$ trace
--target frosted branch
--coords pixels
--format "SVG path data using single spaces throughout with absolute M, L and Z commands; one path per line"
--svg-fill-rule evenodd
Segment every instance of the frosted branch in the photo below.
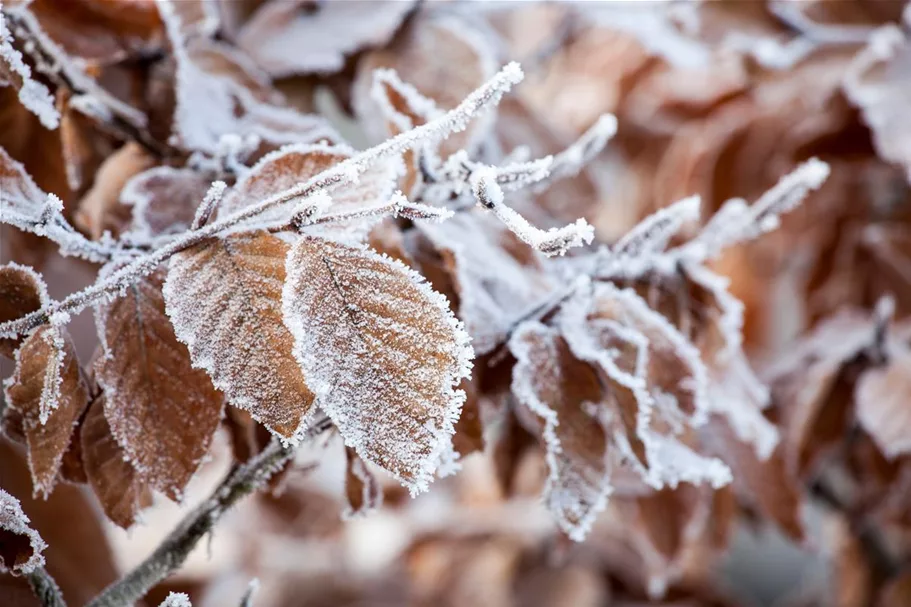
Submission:
M 534 248 L 549 256 L 562 255 L 570 248 L 590 243 L 594 236 L 594 228 L 581 218 L 575 222 L 559 228 L 552 228 L 546 231 L 536 228 L 517 212 L 504 204 L 503 191 L 497 183 L 495 170 L 488 167 L 473 170 L 470 181 L 473 194 L 478 203 L 491 211 L 520 239 Z
M 217 205 L 221 200 L 227 187 L 226 183 L 222 181 L 215 181 L 210 187 L 203 200 L 198 207 L 191 225 L 191 230 L 196 230 L 206 223 Z
M 611 114 L 604 114 L 576 141 L 563 151 L 554 156 L 548 180 L 550 182 L 577 175 L 597 154 L 601 152 L 609 140 L 617 133 L 617 118 Z
M 87 605 L 87 607 L 119 607 L 136 603 L 153 587 L 165 579 L 182 565 L 200 539 L 212 531 L 223 515 L 244 497 L 259 489 L 294 456 L 294 447 L 283 445 L 278 439 L 274 439 L 262 452 L 230 473 L 215 490 L 210 497 L 186 517 L 149 557 L 125 576 L 108 587 Z M 318 422 L 310 429 L 306 438 L 313 439 L 332 426 L 327 418 Z
M 34 594 L 42 607 L 66 607 L 66 603 L 58 586 L 55 580 L 44 567 L 39 566 L 25 576 Z
M 6 25 L 3 14 L 0 12 L 0 62 L 4 62 L 8 67 L 21 81 L 18 87 L 18 97 L 23 106 L 36 116 L 44 127 L 51 129 L 59 128 L 60 115 L 55 106 L 54 98 L 46 86 L 32 79 L 31 69 L 23 60 L 22 54 L 12 46 L 13 37 Z
M 341 162 L 298 185 L 278 193 L 257 204 L 240 210 L 220 220 L 179 236 L 152 252 L 137 258 L 102 281 L 68 297 L 18 319 L 0 324 L 0 337 L 13 337 L 26 333 L 46 321 L 49 316 L 56 313 L 76 314 L 104 296 L 124 290 L 139 278 L 153 272 L 158 265 L 176 253 L 237 226 L 290 200 L 309 198 L 321 190 L 329 192 L 340 186 L 357 182 L 360 175 L 381 159 L 401 154 L 407 150 L 426 142 L 444 138 L 451 134 L 465 129 L 469 121 L 483 110 L 497 104 L 504 94 L 523 77 L 518 64 L 510 63 L 486 83 L 473 92 L 455 108 L 435 120 L 397 136 Z

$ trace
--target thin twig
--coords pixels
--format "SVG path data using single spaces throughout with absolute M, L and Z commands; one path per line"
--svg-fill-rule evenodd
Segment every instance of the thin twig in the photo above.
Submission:
M 87 607 L 125 607 L 134 604 L 153 587 L 165 579 L 182 565 L 199 540 L 212 531 L 222 516 L 241 499 L 264 485 L 294 454 L 294 448 L 274 439 L 262 452 L 230 473 L 209 498 L 186 517 L 150 556 L 127 575 L 111 585 L 89 603 Z
M 47 571 L 44 567 L 38 567 L 26 576 L 33 592 L 38 599 L 42 607 L 66 607 L 66 603 L 57 584 L 54 579 Z

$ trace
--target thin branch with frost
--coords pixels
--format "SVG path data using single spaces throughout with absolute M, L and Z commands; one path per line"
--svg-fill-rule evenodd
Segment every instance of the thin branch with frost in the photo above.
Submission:
M 89 603 L 86 607 L 119 607 L 136 603 L 153 587 L 165 579 L 182 565 L 200 539 L 212 531 L 222 516 L 244 497 L 259 489 L 294 456 L 295 449 L 274 438 L 263 451 L 246 463 L 238 467 L 227 476 L 208 499 L 187 516 L 150 556 L 125 576 L 108 587 Z M 331 423 L 326 417 L 316 422 L 308 432 L 307 438 L 312 439 L 331 427 Z
M 611 138 L 616 134 L 618 125 L 616 117 L 611 114 L 604 114 L 578 139 L 564 150 L 554 156 L 553 161 L 547 183 L 577 175 L 597 154 L 601 152 Z
M 42 607 L 66 607 L 66 603 L 63 597 L 59 587 L 54 579 L 43 566 L 39 566 L 25 576 L 32 590 Z
M 52 130 L 58 128 L 60 121 L 60 115 L 55 105 L 54 98 L 45 85 L 33 79 L 31 69 L 23 60 L 22 54 L 12 46 L 13 37 L 6 25 L 3 13 L 0 11 L 0 62 L 5 63 L 8 67 L 21 81 L 18 91 L 18 97 L 23 106 L 36 116 L 44 127 Z
M 218 204 L 222 199 L 227 186 L 226 182 L 220 181 L 216 181 L 212 183 L 203 200 L 198 207 L 193 220 L 190 226 L 191 230 L 196 230 L 206 223 Z
M 552 228 L 546 231 L 534 227 L 523 217 L 513 209 L 505 205 L 503 191 L 497 183 L 495 170 L 491 167 L 483 167 L 473 171 L 470 180 L 473 195 L 479 204 L 493 212 L 517 237 L 535 249 L 547 255 L 563 255 L 570 248 L 590 243 L 594 236 L 594 228 L 583 219 L 559 228 Z
M 0 337 L 13 337 L 26 333 L 43 323 L 53 314 L 76 314 L 101 298 L 124 290 L 140 278 L 153 272 L 159 264 L 181 251 L 238 226 L 293 199 L 305 199 L 323 191 L 328 193 L 341 186 L 356 183 L 360 175 L 381 159 L 401 154 L 428 141 L 441 140 L 453 133 L 464 130 L 469 122 L 482 111 L 496 104 L 511 87 L 522 79 L 523 74 L 517 63 L 509 63 L 491 79 L 468 96 L 455 108 L 435 120 L 403 133 L 337 164 L 302 183 L 282 191 L 257 204 L 240 210 L 220 220 L 174 238 L 156 250 L 137 258 L 109 276 L 85 289 L 20 318 L 0 324 Z
M 260 583 L 258 578 L 253 578 L 250 582 L 241 600 L 240 607 L 253 607 L 254 602 L 253 601 L 254 596 L 259 589 Z

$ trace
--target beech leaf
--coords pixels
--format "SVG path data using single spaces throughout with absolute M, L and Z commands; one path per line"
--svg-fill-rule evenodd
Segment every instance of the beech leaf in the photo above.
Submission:
M 0 488 L 0 572 L 9 572 L 15 575 L 24 575 L 32 572 L 37 568 L 44 565 L 44 558 L 41 553 L 48 547 L 40 536 L 30 525 L 30 521 L 23 511 L 19 502 L 16 498 Z
M 885 456 L 891 459 L 908 453 L 911 449 L 911 407 L 907 398 L 911 391 L 911 351 L 905 348 L 891 357 L 887 366 L 866 371 L 858 380 L 855 396 L 857 418 L 861 425 L 873 438 Z
M 607 431 L 600 422 L 597 410 L 603 407 L 603 393 L 596 369 L 574 356 L 559 331 L 536 322 L 522 323 L 509 341 L 509 348 L 518 361 L 513 371 L 512 390 L 519 401 L 541 419 L 541 433 L 546 446 L 549 474 L 545 491 L 545 500 L 561 528 L 574 540 L 583 541 L 597 514 L 605 508 L 611 489 Z
M 0 323 L 16 319 L 41 308 L 47 304 L 49 300 L 45 284 L 40 275 L 29 267 L 11 262 L 0 267 Z M 0 338 L 0 354 L 12 358 L 17 347 L 22 339 Z
M 8 407 L 19 416 L 18 424 L 28 447 L 28 462 L 36 494 L 48 495 L 54 487 L 63 456 L 69 446 L 76 422 L 88 404 L 89 394 L 72 344 L 64 328 L 45 325 L 28 337 L 16 353 L 16 368 L 13 375 L 3 383 Z M 7 414 L 4 421 L 9 424 Z
M 127 461 L 126 454 L 114 438 L 104 413 L 105 405 L 103 392 L 91 404 L 82 423 L 81 432 L 83 462 L 89 483 L 98 498 L 107 517 L 120 527 L 127 529 L 136 521 L 140 510 L 151 504 L 151 495 L 146 485 L 135 468 Z
M 159 271 L 129 286 L 125 295 L 98 307 L 96 318 L 105 352 L 95 365 L 96 379 L 105 392 L 105 414 L 113 434 L 145 481 L 175 500 L 180 499 L 183 490 L 203 460 L 222 414 L 223 398 L 214 388 L 205 371 L 193 368 L 187 347 L 178 341 L 165 310 L 165 302 L 161 290 L 164 271 Z
M 369 250 L 314 237 L 304 237 L 291 249 L 287 261 L 288 279 L 283 292 L 284 320 L 294 337 L 294 354 L 318 400 L 318 404 L 332 418 L 348 446 L 353 447 L 360 456 L 394 473 L 414 494 L 425 490 L 442 457 L 451 451 L 451 438 L 466 395 L 455 387 L 468 373 L 473 355 L 466 332 L 452 314 L 445 298 L 436 292 L 419 275 L 403 264 Z
M 292 353 L 293 337 L 282 323 L 282 285 L 285 280 L 285 259 L 289 245 L 277 237 L 265 232 L 254 232 L 202 243 L 172 257 L 164 290 L 167 313 L 173 324 L 177 338 L 188 346 L 193 365 L 207 371 L 214 386 L 224 392 L 229 404 L 245 410 L 274 433 L 289 441 L 296 441 L 313 413 L 313 395 Z

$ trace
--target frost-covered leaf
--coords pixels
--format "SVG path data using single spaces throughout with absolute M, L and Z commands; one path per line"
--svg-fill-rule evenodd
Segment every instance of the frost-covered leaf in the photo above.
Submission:
M 16 353 L 16 368 L 14 374 L 4 382 L 5 394 L 8 406 L 20 416 L 21 430 L 25 437 L 28 448 L 28 461 L 33 480 L 35 493 L 47 496 L 53 489 L 64 453 L 68 449 L 76 422 L 88 403 L 89 394 L 71 341 L 64 328 L 45 325 L 29 336 Z
M 223 391 L 229 404 L 246 410 L 273 432 L 288 440 L 294 440 L 305 427 L 313 412 L 313 394 L 292 353 L 294 339 L 282 321 L 282 285 L 286 278 L 285 259 L 289 246 L 279 238 L 264 232 L 254 232 L 205 242 L 180 253 L 172 258 L 164 290 L 167 311 L 179 340 L 188 345 L 193 365 L 207 370 L 215 387 Z
M 459 299 L 459 314 L 472 338 L 473 346 L 477 355 L 485 354 L 503 342 L 513 322 L 530 307 L 538 304 L 547 297 L 555 283 L 543 270 L 538 257 L 533 250 L 491 217 L 479 210 L 459 214 L 440 224 L 425 224 L 418 226 L 435 246 L 449 258 L 449 267 Z
M 39 534 L 30 525 L 30 521 L 23 511 L 18 500 L 4 490 L 0 488 L 0 572 L 16 575 L 25 575 L 44 565 L 45 561 L 42 552 L 48 547 Z
M 849 100 L 862 111 L 864 120 L 873 133 L 873 140 L 880 157 L 904 167 L 907 178 L 911 181 L 911 154 L 908 103 L 911 98 L 911 86 L 907 83 L 911 69 L 911 43 L 900 27 L 890 24 L 879 29 L 870 37 L 868 46 L 855 56 L 848 69 L 844 84 L 844 90 Z
M 237 39 L 238 45 L 249 53 L 254 60 L 276 78 L 300 74 L 337 72 L 344 67 L 346 57 L 366 47 L 383 45 L 390 39 L 414 4 L 414 0 L 378 1 L 351 0 L 324 3 L 314 6 L 303 0 L 269 2 L 262 4 L 241 30 Z
M 0 267 L 0 323 L 18 318 L 39 309 L 48 303 L 48 296 L 45 284 L 40 275 L 29 267 L 10 262 Z M 0 354 L 11 358 L 22 339 L 0 339 Z
M 42 125 L 48 129 L 56 129 L 60 122 L 60 115 L 55 105 L 54 98 L 45 85 L 33 79 L 31 69 L 24 61 L 21 53 L 12 46 L 13 38 L 6 24 L 4 15 L 0 13 L 0 81 L 6 81 L 12 84 L 18 92 L 19 102 L 41 120 Z
M 323 144 L 299 144 L 286 146 L 265 156 L 249 170 L 220 204 L 220 213 L 226 215 L 256 204 L 275 194 L 307 181 L 322 172 L 351 157 L 355 152 L 347 146 Z M 382 161 L 372 166 L 359 176 L 357 183 L 336 188 L 331 194 L 332 204 L 325 212 L 329 214 L 347 213 L 378 207 L 387 203 L 395 191 L 398 165 L 389 161 Z M 330 223 L 318 229 L 328 230 L 336 234 L 362 238 L 379 218 L 368 218 L 346 224 L 342 223 Z M 299 200 L 293 199 L 288 202 L 257 217 L 257 221 L 289 220 Z
M 95 174 L 92 186 L 80 201 L 74 220 L 76 226 L 88 233 L 93 239 L 98 240 L 106 229 L 117 235 L 122 233 L 129 211 L 120 204 L 121 192 L 126 184 L 136 175 L 150 168 L 155 160 L 138 144 L 131 142 L 121 147 L 102 163 Z
M 453 316 L 446 301 L 407 266 L 372 251 L 314 237 L 304 237 L 290 250 L 287 263 L 288 279 L 283 292 L 284 319 L 295 339 L 294 353 L 322 409 L 332 418 L 346 442 L 364 458 L 392 472 L 414 493 L 425 490 L 442 457 L 451 447 L 451 438 L 465 395 L 454 388 L 469 370 L 473 353 L 460 323 Z
M 444 111 L 456 107 L 465 97 L 493 75 L 496 69 L 494 49 L 485 29 L 478 23 L 454 16 L 429 16 L 425 13 L 417 17 L 397 38 L 389 47 L 368 53 L 359 61 L 353 94 L 355 109 L 374 138 L 378 140 L 401 131 L 401 126 L 388 123 L 387 113 L 380 110 L 372 94 L 374 90 L 373 71 L 380 68 L 392 68 L 422 95 L 431 99 Z M 440 144 L 440 154 L 444 159 L 461 148 L 472 152 L 492 127 L 492 117 L 488 116 L 474 122 L 464 133 L 457 133 Z
M 128 287 L 125 294 L 98 307 L 95 317 L 104 351 L 95 366 L 96 380 L 105 393 L 105 414 L 113 434 L 132 464 L 147 483 L 175 500 L 181 499 L 183 490 L 207 453 L 213 435 L 220 421 L 223 407 L 223 396 L 215 390 L 205 370 L 192 368 L 187 347 L 178 341 L 165 310 L 165 302 L 161 290 L 165 272 L 160 270 Z
M 114 438 L 104 412 L 104 395 L 100 394 L 90 405 L 81 426 L 82 455 L 86 473 L 90 485 L 98 498 L 107 517 L 122 528 L 127 529 L 137 520 L 140 510 L 151 504 L 151 493 L 137 471 L 128 461 L 125 453 Z
M 365 461 L 360 458 L 353 448 L 345 447 L 347 464 L 345 482 L 345 493 L 347 500 L 347 505 L 341 516 L 345 519 L 357 518 L 366 515 L 382 506 L 383 498 L 382 488 L 379 480 Z
M 163 602 L 158 607 L 193 607 L 189 597 L 186 593 L 174 592 L 170 592 Z
M 911 451 L 911 403 L 908 398 L 911 394 L 911 351 L 904 348 L 891 355 L 885 367 L 870 369 L 861 376 L 857 383 L 855 399 L 856 415 L 861 426 L 872 436 L 883 453 L 890 459 L 903 455 Z
M 120 203 L 132 206 L 132 222 L 130 231 L 137 236 L 151 237 L 183 232 L 190 226 L 197 208 L 204 198 L 211 183 L 204 175 L 191 169 L 162 166 L 149 169 L 132 177 L 124 186 L 120 194 Z
M 604 509 L 611 491 L 611 457 L 609 453 L 610 429 L 603 426 L 601 420 L 610 417 L 600 415 L 598 411 L 607 407 L 597 372 L 587 363 L 576 359 L 558 331 L 538 323 L 523 323 L 509 340 L 509 348 L 518 361 L 513 370 L 512 390 L 517 399 L 539 418 L 540 432 L 546 447 L 549 473 L 545 490 L 545 501 L 561 527 L 573 540 L 580 541 L 585 538 L 598 513 Z
M 270 80 L 250 59 L 233 47 L 209 39 L 203 35 L 188 35 L 181 17 L 170 0 L 158 0 L 158 5 L 173 52 L 176 63 L 176 106 L 173 119 L 175 134 L 186 148 L 216 155 L 223 136 L 234 135 L 254 136 L 276 145 L 297 142 L 314 142 L 323 139 L 340 140 L 334 130 L 321 118 L 278 105 L 281 100 L 268 85 Z
M 773 406 L 779 411 L 788 466 L 802 476 L 811 472 L 822 456 L 839 445 L 850 423 L 855 386 L 859 371 L 869 366 L 863 351 L 874 344 L 875 336 L 875 324 L 868 315 L 855 310 L 846 310 L 823 321 L 811 332 L 790 348 L 763 374 L 771 389 Z

